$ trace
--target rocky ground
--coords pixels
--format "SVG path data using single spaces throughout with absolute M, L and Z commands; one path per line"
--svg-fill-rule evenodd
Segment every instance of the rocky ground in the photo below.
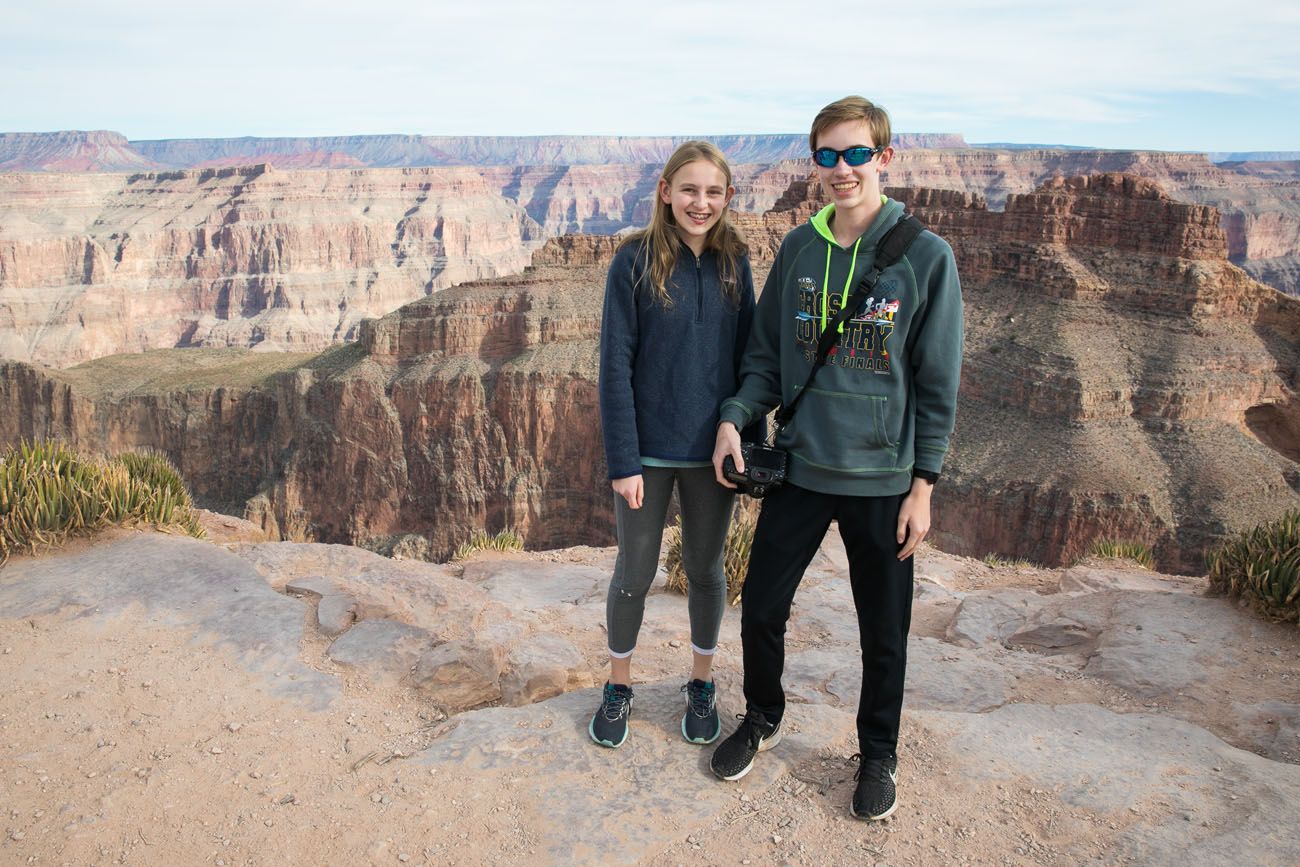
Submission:
M 210 542 L 125 530 L 34 558 L 15 558 L 0 573 L 0 784 L 2 864 L 488 864 L 520 861 L 672 864 L 1292 864 L 1300 862 L 1300 632 L 1203 593 L 1203 582 L 1097 561 L 1062 570 L 994 566 L 925 549 L 920 555 L 899 772 L 901 807 L 886 823 L 866 824 L 850 818 L 857 686 L 856 633 L 842 549 L 833 537 L 811 567 L 797 599 L 789 636 L 787 737 L 739 783 L 718 783 L 707 770 L 708 751 L 680 740 L 681 685 L 689 660 L 685 599 L 655 588 L 636 661 L 637 697 L 630 739 L 619 751 L 596 748 L 585 735 L 604 667 L 603 597 L 614 551 L 588 548 L 515 555 L 483 555 L 460 566 L 389 560 L 345 546 L 251 542 L 234 520 L 212 519 Z M 741 711 L 739 610 L 725 618 L 717 675 L 725 714 Z

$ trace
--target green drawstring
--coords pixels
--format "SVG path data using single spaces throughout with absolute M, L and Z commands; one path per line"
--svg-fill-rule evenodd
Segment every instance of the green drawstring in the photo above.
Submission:
M 831 246 L 828 241 L 826 249 L 826 259 L 823 283 L 824 290 L 822 299 L 821 320 L 821 328 L 819 332 L 824 331 L 828 317 L 828 297 L 829 273 L 831 258 Z M 847 304 L 849 296 L 849 291 L 854 274 L 858 249 L 862 240 L 859 236 L 853 248 L 849 272 L 842 291 L 841 305 Z M 843 334 L 844 323 L 839 326 L 838 333 Z

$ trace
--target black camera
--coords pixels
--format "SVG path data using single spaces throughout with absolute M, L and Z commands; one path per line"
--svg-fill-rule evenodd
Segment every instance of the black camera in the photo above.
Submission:
M 736 484 L 740 492 L 755 498 L 761 498 L 782 484 L 786 477 L 788 461 L 788 453 L 783 449 L 743 441 L 741 451 L 745 466 L 745 473 L 737 472 L 734 460 L 730 455 L 725 456 L 723 464 L 723 476 Z

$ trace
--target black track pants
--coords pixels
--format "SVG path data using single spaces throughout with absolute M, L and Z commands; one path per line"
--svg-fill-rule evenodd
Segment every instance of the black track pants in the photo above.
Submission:
M 910 626 L 914 558 L 897 561 L 896 523 L 904 496 L 860 497 L 823 494 L 786 484 L 764 500 L 755 535 L 742 597 L 742 634 L 745 696 L 748 707 L 775 721 L 783 717 L 785 697 L 781 684 L 784 662 L 784 637 L 795 592 L 833 519 L 837 521 L 848 555 L 850 578 L 859 627 L 863 674 L 857 724 L 860 752 L 867 757 L 881 757 L 896 751 L 904 688 L 907 634 Z

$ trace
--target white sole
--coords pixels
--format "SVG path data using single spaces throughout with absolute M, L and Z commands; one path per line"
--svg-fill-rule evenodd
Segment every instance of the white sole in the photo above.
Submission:
M 857 813 L 851 805 L 850 812 L 853 817 L 859 820 L 866 821 L 880 821 L 890 817 L 897 809 L 898 803 L 897 798 L 894 803 L 888 810 L 881 814 L 876 816 L 864 816 Z
M 774 733 L 767 738 L 760 741 L 757 751 L 759 753 L 766 751 L 774 747 L 780 743 L 782 736 L 782 729 L 778 728 Z M 753 766 L 753 758 L 741 771 L 733 775 L 727 776 L 718 775 L 721 780 L 728 781 L 733 781 L 741 779 L 749 773 Z

